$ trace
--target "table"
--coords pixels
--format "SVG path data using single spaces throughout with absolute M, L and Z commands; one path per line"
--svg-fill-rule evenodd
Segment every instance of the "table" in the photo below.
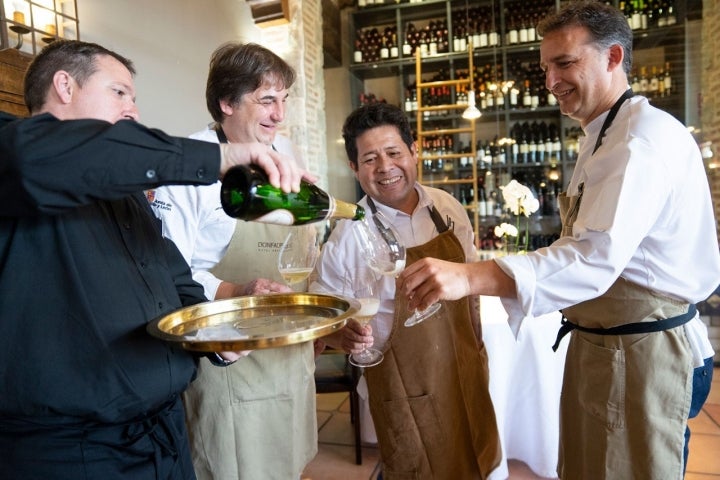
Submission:
M 556 478 L 559 431 L 559 402 L 565 357 L 569 337 L 565 338 L 555 353 L 551 347 L 555 340 L 560 323 L 561 313 L 556 312 L 524 321 L 516 341 L 507 322 L 507 315 L 499 298 L 482 296 L 480 304 L 483 336 L 489 359 L 490 383 L 489 387 L 496 414 L 503 453 L 501 464 L 490 476 L 490 480 L 508 479 L 507 459 L 516 459 L 526 463 L 531 470 L 539 476 Z M 362 441 L 368 443 L 378 443 L 367 404 L 367 391 L 363 378 L 357 388 L 361 397 L 360 406 Z
M 551 347 L 555 340 L 562 316 L 557 312 L 525 320 L 516 341 L 507 323 L 507 315 L 498 297 L 481 296 L 481 315 L 484 340 L 488 354 L 490 377 L 490 393 L 495 409 L 503 453 L 501 464 L 491 475 L 492 480 L 504 479 L 508 477 L 507 459 L 516 459 L 526 463 L 533 472 L 544 477 L 556 478 L 559 431 L 559 402 L 565 358 L 569 337 L 564 338 L 557 352 L 553 352 Z

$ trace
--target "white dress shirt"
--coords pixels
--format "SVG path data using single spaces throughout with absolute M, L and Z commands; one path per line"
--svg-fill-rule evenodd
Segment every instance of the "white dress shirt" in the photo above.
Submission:
M 516 281 L 517 299 L 504 298 L 503 302 L 510 315 L 510 321 L 516 333 L 524 317 L 537 316 L 594 298 L 604 293 L 618 276 L 666 296 L 693 303 L 706 299 L 720 283 L 720 263 L 713 211 L 706 174 L 697 145 L 685 128 L 668 114 L 650 106 L 646 97 L 636 96 L 625 102 L 607 131 L 602 144 L 593 156 L 592 150 L 607 113 L 600 116 L 587 125 L 574 172 L 568 187 L 568 196 L 577 195 L 579 184 L 584 183 L 584 193 L 572 236 L 563 237 L 550 246 L 522 256 L 510 256 L 495 260 L 503 270 Z M 705 324 L 697 317 L 685 326 L 692 349 L 696 366 L 702 365 L 702 359 L 713 355 Z

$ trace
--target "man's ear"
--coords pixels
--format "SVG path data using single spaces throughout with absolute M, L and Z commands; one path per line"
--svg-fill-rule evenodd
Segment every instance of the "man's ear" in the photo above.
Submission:
M 353 162 L 352 161 L 348 161 L 348 164 L 352 171 L 356 173 L 357 174 L 358 169 L 357 165 Z
M 609 47 L 608 52 L 608 71 L 611 71 L 618 67 L 622 69 L 622 66 L 624 58 L 624 51 L 622 47 L 618 44 L 614 44 Z
M 70 103 L 74 92 L 75 82 L 68 72 L 59 69 L 53 76 L 53 81 L 52 83 L 53 91 L 61 103 L 66 104 Z
M 219 101 L 219 105 L 222 112 L 227 116 L 232 116 L 233 112 L 234 112 L 234 108 L 227 100 L 223 99 Z

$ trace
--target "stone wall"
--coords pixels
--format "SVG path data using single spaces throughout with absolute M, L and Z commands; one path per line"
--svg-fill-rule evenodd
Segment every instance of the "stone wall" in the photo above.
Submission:
M 298 78 L 289 93 L 286 119 L 282 128 L 282 133 L 291 138 L 299 153 L 308 164 L 308 169 L 320 177 L 318 185 L 327 190 L 327 163 L 325 121 L 325 91 L 323 71 L 322 27 L 321 0 L 289 0 L 290 23 L 261 29 L 261 44 L 274 51 L 295 68 Z

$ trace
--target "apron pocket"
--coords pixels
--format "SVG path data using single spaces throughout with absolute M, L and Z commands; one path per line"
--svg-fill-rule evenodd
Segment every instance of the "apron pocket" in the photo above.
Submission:
M 621 429 L 625 428 L 625 399 L 626 383 L 625 354 L 623 350 L 605 348 L 594 344 L 587 340 L 580 333 L 579 339 L 578 363 L 576 375 L 578 379 L 578 397 L 585 412 L 603 422 L 610 428 Z

